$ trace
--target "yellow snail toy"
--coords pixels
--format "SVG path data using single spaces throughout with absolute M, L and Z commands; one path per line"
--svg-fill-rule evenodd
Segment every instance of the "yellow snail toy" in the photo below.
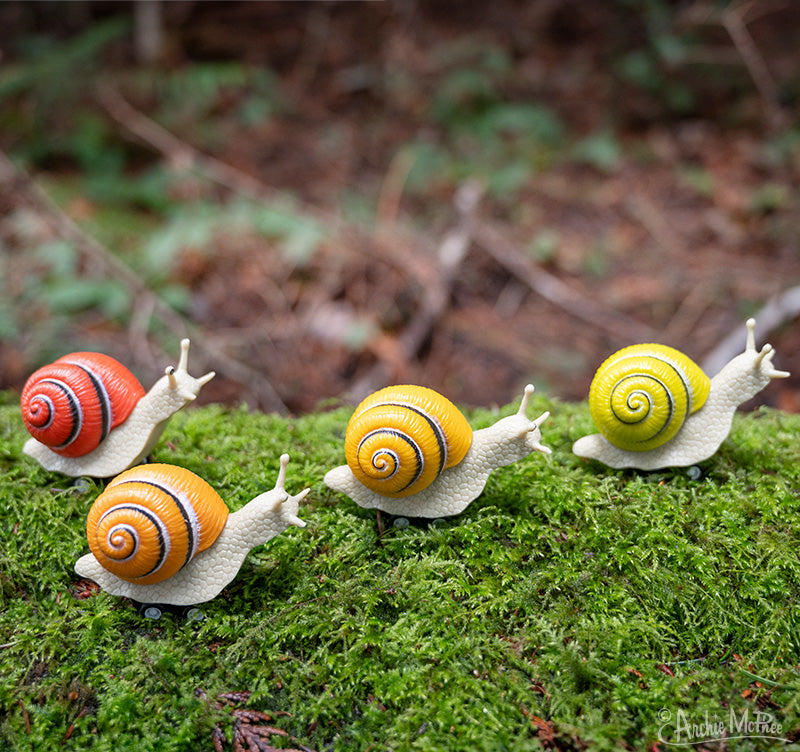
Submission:
M 593 419 L 600 433 L 583 437 L 574 443 L 573 452 L 580 457 L 595 459 L 614 468 L 630 467 L 649 470 L 667 467 L 693 465 L 713 455 L 728 435 L 736 408 L 757 394 L 773 379 L 790 376 L 788 372 L 777 370 L 772 364 L 774 349 L 767 343 L 757 352 L 754 337 L 755 320 L 749 319 L 746 324 L 747 331 L 745 351 L 728 362 L 711 380 L 689 358 L 673 348 L 651 344 L 630 346 L 612 355 L 599 367 L 590 387 L 589 404 Z
M 196 379 L 188 373 L 189 339 L 183 339 L 178 367 L 168 366 L 164 374 L 147 393 L 128 369 L 114 359 L 100 353 L 80 352 L 66 355 L 34 372 L 25 384 L 21 396 L 21 409 L 26 428 L 32 436 L 23 447 L 24 452 L 39 462 L 45 469 L 73 476 L 111 477 L 144 460 L 158 441 L 170 417 L 185 405 L 196 398 L 202 386 L 214 377 L 214 371 Z
M 225 503 L 209 484 L 191 471 L 172 465 L 154 463 L 131 468 L 113 479 L 95 501 L 87 518 L 87 538 L 91 552 L 78 560 L 74 568 L 80 576 L 93 580 L 109 593 L 130 598 L 140 603 L 179 606 L 195 605 L 212 599 L 233 580 L 251 549 L 268 541 L 293 526 L 304 527 L 306 523 L 298 517 L 299 503 L 308 493 L 308 487 L 293 497 L 284 490 L 289 455 L 285 454 L 280 457 L 280 469 L 275 487 L 253 499 L 240 510 L 230 513 Z M 154 619 L 161 615 L 158 607 L 144 613 Z
M 346 494 L 362 507 L 379 509 L 393 515 L 426 518 L 446 517 L 460 513 L 481 493 L 491 472 L 524 458 L 534 450 L 549 454 L 550 449 L 541 444 L 540 426 L 550 414 L 546 412 L 533 421 L 526 416 L 529 399 L 534 390 L 532 385 L 526 386 L 518 412 L 497 422 L 493 426 L 473 432 L 466 419 L 450 401 L 431 389 L 410 385 L 386 387 L 369 396 L 357 407 L 348 424 L 345 439 L 345 453 L 347 464 L 330 470 L 323 480 L 332 489 Z

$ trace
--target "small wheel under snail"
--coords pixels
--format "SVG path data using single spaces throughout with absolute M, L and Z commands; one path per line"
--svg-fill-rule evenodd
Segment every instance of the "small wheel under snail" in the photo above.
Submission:
M 160 620 L 162 616 L 166 613 L 182 618 L 189 622 L 200 621 L 205 618 L 204 612 L 195 606 L 175 606 L 170 604 L 156 603 L 141 603 L 136 601 L 132 601 L 139 613 L 143 618 L 155 621 Z
M 391 526 L 397 529 L 402 529 L 412 527 L 422 529 L 427 529 L 446 522 L 448 518 L 442 517 L 431 518 L 425 517 L 415 517 L 403 516 L 393 517 L 390 515 Z
M 132 602 L 142 617 L 151 620 L 156 621 L 160 619 L 165 611 L 169 610 L 169 607 L 164 604 L 151 604 L 132 601 Z

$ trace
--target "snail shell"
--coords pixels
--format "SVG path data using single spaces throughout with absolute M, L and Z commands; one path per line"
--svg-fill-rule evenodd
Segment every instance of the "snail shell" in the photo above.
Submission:
M 223 500 L 207 482 L 189 470 L 168 464 L 149 464 L 132 468 L 115 477 L 95 501 L 87 517 L 87 537 L 91 551 L 103 567 L 121 579 L 143 585 L 160 582 L 174 575 L 198 553 L 209 547 L 217 538 L 225 526 L 229 511 Z
M 347 463 L 355 477 L 366 487 L 383 496 L 399 498 L 415 494 L 430 485 L 443 470 L 461 462 L 472 444 L 472 428 L 452 402 L 431 389 L 410 385 L 386 387 L 374 393 L 360 403 L 348 423 L 345 438 L 345 452 Z
M 621 449 L 636 451 L 647 451 L 666 443 L 679 431 L 686 417 L 704 404 L 710 389 L 710 380 L 690 358 L 671 347 L 654 344 L 643 344 L 626 347 L 607 358 L 598 369 L 590 386 L 589 405 L 594 422 L 601 434 L 613 445 Z
M 26 382 L 21 395 L 21 407 L 23 419 L 30 434 L 54 452 L 65 457 L 78 457 L 88 454 L 99 446 L 111 430 L 126 420 L 137 403 L 145 394 L 145 390 L 129 370 L 115 359 L 99 353 L 79 352 L 67 355 L 35 371 Z

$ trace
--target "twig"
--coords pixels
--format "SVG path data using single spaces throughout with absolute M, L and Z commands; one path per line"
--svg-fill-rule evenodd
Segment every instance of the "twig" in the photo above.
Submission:
M 242 170 L 204 153 L 177 137 L 129 103 L 117 88 L 106 82 L 98 88 L 98 100 L 109 116 L 131 134 L 160 153 L 173 169 L 192 171 L 238 195 L 261 202 L 285 202 L 287 198 L 285 194 Z M 343 247 L 353 247 L 366 242 L 374 246 L 374 239 L 355 224 L 347 221 L 338 213 L 328 212 L 292 195 L 292 203 L 303 216 L 318 223 L 331 238 L 338 237 Z M 376 248 L 378 258 L 400 270 L 404 269 L 406 259 L 398 259 L 391 253 L 380 253 L 381 248 L 378 244 Z M 382 209 L 391 218 L 390 202 L 399 200 L 398 190 L 403 186 L 394 184 L 389 190 L 392 195 L 384 195 Z M 387 180 L 403 183 L 405 178 L 401 171 L 411 168 L 402 159 L 389 171 L 398 173 L 387 176 Z M 407 272 L 414 275 L 417 270 L 413 268 Z M 397 228 L 392 228 L 393 235 L 397 235 Z
M 681 256 L 685 254 L 685 246 L 671 228 L 669 223 L 653 201 L 641 194 L 635 194 L 623 203 L 630 214 L 653 238 L 659 246 L 670 255 Z
M 752 0 L 733 4 L 722 13 L 721 22 L 739 53 L 751 77 L 767 108 L 767 116 L 771 125 L 777 127 L 784 123 L 785 115 L 780 105 L 777 86 L 746 24 L 744 18 L 752 4 Z
M 636 194 L 631 196 L 624 202 L 624 206 L 632 218 L 646 230 L 667 255 L 677 258 L 686 257 L 688 249 L 657 204 L 644 194 Z M 708 306 L 708 282 L 704 279 L 696 283 L 689 293 L 685 296 L 670 320 L 662 329 L 660 337 L 663 341 L 679 341 L 683 339 Z
M 611 334 L 615 340 L 621 336 L 627 339 L 647 340 L 654 336 L 654 332 L 649 326 L 608 309 L 593 300 L 586 298 L 553 275 L 544 270 L 536 264 L 498 231 L 486 223 L 482 223 L 474 228 L 474 240 L 494 259 L 541 297 L 567 312 L 571 315 Z
M 98 100 L 109 116 L 140 140 L 162 154 L 173 169 L 189 171 L 193 170 L 232 192 L 254 200 L 272 202 L 286 201 L 286 196 L 276 189 L 244 171 L 204 153 L 177 137 L 129 103 L 117 88 L 106 82 L 98 87 Z M 355 231 L 352 226 L 344 224 L 339 216 L 324 211 L 313 205 L 301 203 L 302 214 L 324 225 L 328 231 L 341 233 Z
M 414 163 L 414 159 L 409 151 L 400 150 L 391 161 L 379 193 L 376 213 L 379 227 L 385 229 L 396 222 L 403 190 Z
M 177 169 L 198 169 L 217 182 L 238 192 L 252 196 L 264 196 L 265 186 L 248 174 L 214 158 L 203 154 L 187 143 L 177 138 L 173 134 L 132 106 L 117 89 L 108 83 L 103 83 L 98 88 L 98 100 L 108 114 L 128 131 L 164 155 L 170 164 Z M 272 198 L 278 198 L 275 192 Z
M 755 333 L 757 342 L 764 342 L 772 332 L 784 323 L 796 319 L 800 314 L 800 286 L 795 286 L 771 298 L 766 305 L 753 315 L 756 321 L 756 328 Z M 716 346 L 702 361 L 702 367 L 705 372 L 714 375 L 729 361 L 743 351 L 745 336 L 743 328 L 739 325 Z
M 113 254 L 108 247 L 87 233 L 62 210 L 30 175 L 19 170 L 5 153 L 0 150 L 0 182 L 15 183 L 28 194 L 43 213 L 43 217 L 50 222 L 59 236 L 70 240 L 98 266 L 124 283 L 133 293 L 135 311 L 141 306 L 143 311 L 151 311 L 179 338 L 189 336 L 210 362 L 214 362 L 216 370 L 248 385 L 259 398 L 266 409 L 286 413 L 288 409 L 273 386 L 259 371 L 227 355 L 218 344 L 207 338 L 203 338 L 195 327 L 149 288 L 142 278 Z M 136 326 L 140 323 L 137 316 Z
M 685 295 L 672 316 L 664 327 L 660 336 L 663 341 L 668 342 L 672 341 L 679 342 L 684 340 L 690 334 L 709 307 L 711 302 L 709 294 L 709 281 L 705 277 L 694 282 L 690 291 Z
M 75 720 L 71 723 L 66 732 L 62 740 L 62 746 L 71 737 L 74 732 L 77 721 L 84 717 L 88 711 L 88 707 L 83 707 L 76 716 Z
M 786 111 L 781 107 L 777 85 L 747 26 L 762 17 L 780 11 L 791 4 L 786 0 L 738 0 L 725 7 L 720 7 L 712 2 L 697 2 L 675 15 L 679 26 L 720 26 L 725 30 L 734 46 L 738 58 L 737 63 L 745 67 L 766 106 L 768 123 L 775 128 L 786 124 Z M 729 64 L 733 62 L 723 49 L 691 50 L 684 62 L 702 62 L 716 64 Z
M 468 250 L 474 229 L 476 212 L 483 193 L 483 187 L 475 181 L 468 181 L 459 187 L 454 198 L 454 204 L 457 214 L 456 224 L 445 236 L 438 249 L 437 262 L 438 279 L 435 284 L 428 284 L 418 313 L 400 337 L 403 350 L 409 356 L 415 356 L 436 323 L 444 313 L 448 304 L 450 288 Z
M 20 699 L 17 704 L 18 704 L 21 710 L 25 723 L 27 734 L 30 735 L 31 733 L 31 727 L 30 718 L 27 710 L 22 700 Z
M 172 327 L 184 335 L 186 323 L 179 314 L 151 292 L 142 279 L 131 269 L 116 257 L 108 248 L 95 238 L 87 233 L 62 210 L 30 175 L 18 169 L 4 152 L 0 151 L 0 182 L 10 183 L 15 182 L 25 189 L 38 206 L 44 210 L 46 217 L 60 236 L 72 241 L 98 264 L 126 284 L 135 296 L 148 295 L 153 297 L 153 306 L 161 318 Z
M 257 178 L 233 166 L 202 152 L 174 135 L 129 103 L 117 88 L 107 82 L 98 88 L 98 99 L 108 115 L 141 141 L 158 151 L 174 169 L 193 171 L 222 186 L 231 192 L 257 201 L 268 202 L 286 201 L 286 195 Z M 377 258 L 399 270 L 420 278 L 422 284 L 428 284 L 428 278 L 418 273 L 418 263 L 407 265 L 407 258 L 397 258 L 394 252 L 382 252 L 380 240 L 388 235 L 380 232 L 372 238 L 358 226 L 345 220 L 338 214 L 328 212 L 293 196 L 292 201 L 303 215 L 319 223 L 330 236 L 338 236 L 344 247 L 350 248 L 366 243 L 372 246 Z M 396 208 L 391 208 L 399 199 L 399 193 L 406 178 L 404 171 L 411 167 L 404 156 L 390 167 L 390 173 L 387 177 L 383 197 L 379 199 L 379 230 L 382 221 L 393 221 L 396 217 Z M 398 235 L 399 228 L 391 227 L 392 240 Z
M 475 181 L 467 181 L 457 189 L 454 200 L 457 217 L 455 224 L 445 235 L 436 253 L 436 264 L 425 284 L 424 293 L 417 312 L 398 339 L 399 356 L 407 361 L 416 359 L 421 348 L 435 326 L 446 311 L 454 278 L 469 248 L 475 224 L 476 211 L 483 193 L 483 187 Z M 389 366 L 385 360 L 379 360 L 369 372 L 355 383 L 348 393 L 349 400 L 360 401 L 378 385 L 386 382 L 389 377 Z
M 164 34 L 163 15 L 160 0 L 136 0 L 133 7 L 134 23 L 134 43 L 138 61 L 145 64 L 152 63 L 158 60 L 162 53 Z

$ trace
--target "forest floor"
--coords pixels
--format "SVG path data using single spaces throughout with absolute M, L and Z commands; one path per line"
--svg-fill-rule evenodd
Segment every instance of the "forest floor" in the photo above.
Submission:
M 759 323 L 777 350 L 776 365 L 797 374 L 759 395 L 759 402 L 797 412 L 800 342 L 791 290 L 800 280 L 800 135 L 790 110 L 768 96 L 746 50 L 707 23 L 692 53 L 713 52 L 721 61 L 702 67 L 689 62 L 652 72 L 655 93 L 624 78 L 618 64 L 643 51 L 621 50 L 603 37 L 615 15 L 584 9 L 570 16 L 553 3 L 421 4 L 187 3 L 168 7 L 168 51 L 159 71 L 110 65 L 79 97 L 100 133 L 97 149 L 126 156 L 116 184 L 97 179 L 106 162 L 74 159 L 92 128 L 51 121 L 45 157 L 34 160 L 25 135 L 6 131 L 2 144 L 17 164 L 0 169 L 1 239 L 7 251 L 5 293 L 14 313 L 5 312 L 0 385 L 18 387 L 43 352 L 90 342 L 127 361 L 139 373 L 158 375 L 178 336 L 192 333 L 198 372 L 207 366 L 218 372 L 202 399 L 298 413 L 340 399 L 353 400 L 386 383 L 422 382 L 467 405 L 506 404 L 530 381 L 555 399 L 584 399 L 595 367 L 616 348 L 650 339 L 676 346 L 713 371 L 717 345 L 733 334 L 729 358 L 744 348 L 744 319 L 773 303 Z M 783 46 L 781 32 L 797 11 L 784 7 L 745 26 L 756 51 L 768 51 L 769 74 L 777 85 L 791 77 L 797 51 Z M 64 292 L 52 254 L 53 242 L 71 242 L 76 260 L 67 275 L 113 281 L 128 294 L 118 309 L 112 292 L 94 285 L 81 306 L 72 276 Z M 693 96 L 690 116 L 678 115 L 677 99 Z M 30 275 L 38 276 L 44 302 L 30 294 Z M 175 288 L 186 294 L 170 305 Z M 146 180 L 158 174 L 158 192 Z

